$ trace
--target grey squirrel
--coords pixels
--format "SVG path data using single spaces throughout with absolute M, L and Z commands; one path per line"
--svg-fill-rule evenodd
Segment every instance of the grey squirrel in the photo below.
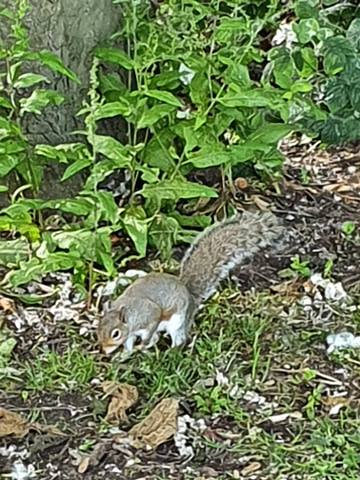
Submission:
M 185 344 L 196 313 L 202 303 L 214 293 L 220 283 L 236 265 L 240 265 L 245 259 L 253 257 L 260 250 L 275 243 L 284 233 L 284 229 L 272 213 L 258 213 L 245 212 L 241 214 L 216 224 L 208 228 L 196 239 L 183 258 L 179 276 L 163 273 L 151 273 L 138 279 L 125 289 L 123 293 L 106 308 L 98 326 L 98 341 L 104 353 L 109 354 L 122 345 L 130 353 L 138 337 L 142 340 L 141 348 L 150 348 L 158 341 L 160 331 L 170 334 L 172 348 Z

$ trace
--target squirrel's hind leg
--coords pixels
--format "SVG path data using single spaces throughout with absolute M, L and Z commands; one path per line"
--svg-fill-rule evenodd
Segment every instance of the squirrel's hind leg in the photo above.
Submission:
M 187 337 L 187 330 L 186 314 L 181 313 L 177 313 L 172 315 L 172 316 L 168 321 L 166 325 L 166 332 L 170 335 L 172 343 L 170 347 L 175 347 L 180 346 L 186 343 Z

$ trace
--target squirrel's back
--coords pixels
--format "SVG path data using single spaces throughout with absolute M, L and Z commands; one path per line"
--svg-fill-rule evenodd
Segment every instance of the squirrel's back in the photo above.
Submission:
M 186 286 L 193 296 L 196 305 L 200 304 L 212 295 L 216 290 L 221 280 L 225 278 L 234 267 L 241 264 L 245 260 L 252 257 L 260 250 L 270 245 L 274 245 L 284 232 L 284 228 L 279 223 L 278 219 L 271 213 L 256 212 L 258 213 L 244 212 L 205 230 L 195 241 L 183 258 L 181 268 L 180 279 Z

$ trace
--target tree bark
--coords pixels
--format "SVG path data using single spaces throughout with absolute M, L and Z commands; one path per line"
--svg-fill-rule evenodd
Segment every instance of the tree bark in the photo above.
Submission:
M 40 116 L 28 116 L 24 124 L 25 131 L 31 144 L 45 143 L 53 145 L 76 141 L 73 131 L 82 128 L 82 119 L 75 116 L 88 92 L 89 80 L 89 73 L 92 57 L 91 53 L 95 46 L 108 39 L 120 27 L 121 12 L 119 7 L 113 4 L 111 0 L 30 0 L 31 9 L 26 17 L 25 22 L 29 30 L 30 48 L 35 51 L 48 50 L 58 55 L 65 65 L 77 74 L 81 82 L 77 84 L 62 76 L 46 70 L 46 75 L 50 81 L 49 87 L 64 95 L 66 100 L 61 106 L 46 108 Z M 79 177 L 61 184 L 59 180 L 61 176 L 61 166 L 52 163 L 46 170 L 41 195 L 45 198 L 65 197 L 79 189 L 81 183 Z M 3 4 L 10 9 L 14 8 L 14 0 L 3 0 Z M 1 27 L 0 39 L 6 34 Z

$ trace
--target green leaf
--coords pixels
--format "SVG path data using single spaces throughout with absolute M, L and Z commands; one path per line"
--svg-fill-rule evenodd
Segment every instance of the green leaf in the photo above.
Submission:
M 8 139 L 1 142 L 0 143 L 0 155 L 11 155 L 18 154 L 25 151 L 26 147 L 26 143 L 19 139 L 17 140 Z
M 227 107 L 245 107 L 249 108 L 260 107 L 274 107 L 276 104 L 276 99 L 277 95 L 273 92 L 268 92 L 262 89 L 253 89 L 251 90 L 235 92 L 227 92 L 224 96 L 220 97 L 218 101 L 223 105 Z
M 160 253 L 162 260 L 168 260 L 171 256 L 173 246 L 176 242 L 178 238 L 178 233 L 180 229 L 179 224 L 176 219 L 163 214 L 158 214 L 155 218 L 151 225 L 149 232 L 149 241 Z
M 92 200 L 90 201 L 87 199 L 78 197 L 74 199 L 58 200 L 50 200 L 44 203 L 43 208 L 60 210 L 60 211 L 80 216 L 87 216 L 93 211 L 94 207 Z
M 294 130 L 294 127 L 287 125 L 283 124 L 271 123 L 266 123 L 248 137 L 247 140 L 256 144 L 256 143 L 269 145 L 274 144 L 276 145 L 279 141 L 292 131 Z
M 160 105 L 156 105 L 149 109 L 150 110 L 145 110 L 137 123 L 137 128 L 144 128 L 153 126 L 157 122 L 161 119 L 167 116 L 171 113 L 177 108 L 172 105 L 162 104 Z
M 130 165 L 130 158 L 127 149 L 118 141 L 112 137 L 106 136 L 96 135 L 94 138 L 94 144 L 93 146 L 96 152 L 100 153 L 105 156 L 113 160 L 116 160 L 118 168 L 121 166 L 125 167 Z
M 117 101 L 104 104 L 97 108 L 94 116 L 96 121 L 105 118 L 109 118 L 121 115 L 122 116 L 130 116 L 131 112 L 130 104 L 126 100 L 122 99 L 121 101 Z
M 347 84 L 336 77 L 329 80 L 326 86 L 325 97 L 328 107 L 332 113 L 336 113 L 340 111 L 345 107 L 345 108 L 349 105 L 350 97 L 352 90 L 353 89 L 349 89 Z M 356 92 L 355 95 L 352 95 L 352 103 L 355 99 L 356 104 Z
M 28 241 L 24 237 L 13 240 L 0 240 L 0 265 L 7 266 L 5 267 L 12 268 L 18 266 L 20 261 L 26 260 L 29 256 L 30 249 Z
M 346 34 L 347 38 L 353 47 L 358 51 L 360 51 L 360 18 L 354 18 L 351 23 L 348 29 Z
M 155 185 L 145 185 L 143 189 L 138 193 L 147 198 L 155 198 L 159 201 L 160 200 L 167 199 L 176 201 L 180 199 L 199 198 L 199 197 L 216 198 L 218 195 L 216 191 L 209 187 L 184 180 L 180 178 L 176 178 L 172 180 L 165 180 Z
M 14 169 L 18 164 L 21 159 L 17 157 L 8 155 L 5 156 L 3 155 L 1 156 L 0 167 L 0 177 L 4 177 Z
M 91 197 L 95 203 L 101 220 L 108 221 L 115 224 L 118 220 L 119 214 L 119 209 L 115 201 L 112 193 L 105 191 L 98 190 L 96 193 L 92 193 Z M 90 196 L 90 194 L 86 191 L 86 195 Z
M 203 229 L 211 225 L 211 219 L 209 216 L 203 215 L 194 215 L 190 216 L 186 215 L 182 215 L 177 212 L 175 212 L 170 214 L 171 217 L 176 219 L 178 223 L 182 226 L 187 227 L 199 227 Z
M 139 255 L 143 258 L 146 254 L 147 247 L 148 229 L 148 223 L 146 217 L 145 211 L 140 207 L 130 207 L 125 213 L 122 218 L 125 230 L 132 240 L 134 244 Z
M 23 88 L 27 88 L 39 83 L 43 82 L 47 82 L 48 84 L 48 79 L 44 76 L 39 74 L 27 73 L 20 75 L 18 79 L 14 82 L 14 88 L 18 89 Z
M 360 86 L 359 84 L 355 84 L 351 86 L 353 87 L 348 89 L 348 92 L 350 99 L 351 104 L 353 108 L 356 112 L 359 112 L 360 110 Z
M 27 184 L 31 185 L 37 191 L 40 187 L 43 176 L 44 166 L 39 162 L 31 162 L 31 168 L 29 168 L 29 164 L 27 158 L 19 162 L 16 168 L 17 172 L 20 174 Z
M 0 185 L 0 193 L 3 193 L 8 191 L 8 187 L 4 185 Z
M 341 36 L 337 36 L 326 39 L 324 42 L 324 69 L 326 74 L 331 75 L 335 75 L 345 69 L 348 65 L 350 60 L 354 58 L 355 52 L 352 46 L 348 40 Z
M 296 80 L 291 87 L 291 92 L 294 93 L 307 93 L 312 91 L 313 90 L 313 86 L 308 82 L 304 80 Z
M 50 104 L 59 106 L 64 101 L 64 97 L 56 92 L 51 90 L 39 90 L 32 91 L 32 93 L 29 97 L 20 99 L 20 103 L 21 107 L 20 112 L 21 117 L 25 112 L 40 114 L 43 108 L 44 108 Z
M 44 65 L 54 72 L 59 73 L 67 77 L 71 80 L 79 84 L 81 83 L 77 75 L 71 70 L 65 66 L 59 57 L 55 54 L 51 52 L 43 50 L 43 51 L 32 54 L 30 54 L 33 60 L 37 60 Z
M 276 82 L 281 88 L 286 89 L 290 89 L 292 85 L 295 72 L 295 67 L 294 62 L 292 58 L 288 49 L 284 47 L 279 47 L 273 49 L 269 55 L 269 57 L 272 62 L 273 69 L 273 73 Z
M 8 99 L 5 98 L 0 96 L 0 108 L 8 109 L 12 109 L 13 107 L 11 103 Z
M 190 96 L 191 100 L 196 106 L 201 107 L 205 110 L 208 104 L 210 99 L 209 86 L 209 80 L 206 74 L 202 72 L 198 72 L 194 77 L 190 85 Z
M 68 167 L 66 169 L 62 176 L 61 181 L 65 181 L 66 180 L 88 167 L 93 163 L 91 158 L 89 158 L 83 157 L 85 158 L 80 158 L 73 163 Z
M 149 97 L 154 98 L 167 104 L 172 105 L 176 107 L 181 107 L 183 106 L 181 102 L 171 93 L 167 91 L 155 90 L 148 90 L 144 92 L 144 96 L 145 95 Z
M 318 21 L 314 18 L 307 18 L 305 19 L 301 19 L 298 24 L 293 24 L 293 29 L 297 36 L 299 43 L 305 44 L 309 42 L 318 35 L 320 27 Z
M 213 167 L 224 164 L 230 163 L 232 157 L 230 152 L 228 152 L 224 149 L 220 149 L 218 145 L 211 146 L 207 146 L 203 148 L 199 151 L 189 156 L 188 160 L 194 167 L 199 168 L 206 168 Z
M 172 132 L 167 129 L 162 129 L 160 133 L 152 138 L 145 147 L 144 151 L 144 155 L 143 162 L 153 167 L 158 168 L 162 171 L 169 172 L 173 170 L 174 166 L 169 150 L 173 144 L 174 136 Z
M 319 1 L 317 0 L 297 0 L 295 3 L 295 13 L 297 17 L 302 18 L 317 18 L 319 15 L 319 5 L 318 7 Z
M 136 63 L 126 55 L 122 50 L 115 48 L 110 48 L 100 47 L 95 49 L 95 56 L 101 60 L 118 65 L 119 65 L 127 70 L 133 69 Z

